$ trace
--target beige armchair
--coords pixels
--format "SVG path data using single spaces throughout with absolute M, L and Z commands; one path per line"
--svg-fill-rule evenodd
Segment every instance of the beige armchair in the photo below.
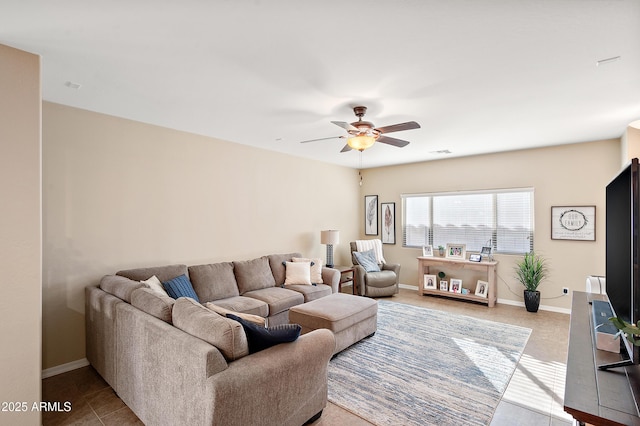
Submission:
M 356 242 L 350 242 L 350 246 L 352 261 L 354 268 L 354 277 L 356 285 L 358 289 L 358 294 L 362 296 L 372 297 L 391 296 L 399 292 L 399 282 L 400 264 L 381 263 L 380 268 L 380 272 L 366 272 L 364 267 L 360 265 L 354 253 L 357 252 L 357 247 Z

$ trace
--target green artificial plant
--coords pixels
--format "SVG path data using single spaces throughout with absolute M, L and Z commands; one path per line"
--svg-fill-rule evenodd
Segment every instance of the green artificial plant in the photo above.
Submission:
M 521 261 L 516 264 L 515 271 L 517 280 L 524 286 L 526 291 L 536 291 L 541 282 L 547 275 L 546 260 L 541 256 L 537 255 L 533 252 L 529 253 L 526 253 Z
M 628 341 L 632 343 L 635 346 L 640 346 L 640 328 L 634 324 L 630 324 L 623 320 L 619 317 L 613 317 L 608 318 L 619 331 L 614 337 L 617 338 L 622 334 L 624 334 Z

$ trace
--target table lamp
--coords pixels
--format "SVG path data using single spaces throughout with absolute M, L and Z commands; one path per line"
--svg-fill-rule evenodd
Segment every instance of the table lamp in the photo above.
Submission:
M 334 266 L 333 257 L 333 245 L 339 243 L 339 230 L 322 230 L 321 233 L 321 244 L 327 244 L 326 251 L 327 249 L 326 256 L 326 266 L 331 268 Z

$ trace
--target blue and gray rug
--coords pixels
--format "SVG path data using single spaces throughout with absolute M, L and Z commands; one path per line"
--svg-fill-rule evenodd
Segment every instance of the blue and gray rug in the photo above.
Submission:
M 489 425 L 495 410 L 509 382 L 531 333 L 530 329 L 382 300 L 379 304 L 377 333 L 372 337 L 365 339 L 339 353 L 329 364 L 329 401 L 377 425 Z

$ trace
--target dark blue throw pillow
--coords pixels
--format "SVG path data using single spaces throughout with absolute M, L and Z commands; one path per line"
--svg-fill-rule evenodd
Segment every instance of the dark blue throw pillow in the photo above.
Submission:
M 188 297 L 193 299 L 199 303 L 199 300 L 188 277 L 184 274 L 161 284 L 167 292 L 169 296 L 175 299 L 182 297 Z
M 262 327 L 231 314 L 225 315 L 231 319 L 239 322 L 243 327 L 247 338 L 249 349 L 249 353 L 254 353 L 263 350 L 280 343 L 291 342 L 295 341 L 299 337 L 301 330 L 301 326 L 297 324 L 286 324 L 270 327 Z

